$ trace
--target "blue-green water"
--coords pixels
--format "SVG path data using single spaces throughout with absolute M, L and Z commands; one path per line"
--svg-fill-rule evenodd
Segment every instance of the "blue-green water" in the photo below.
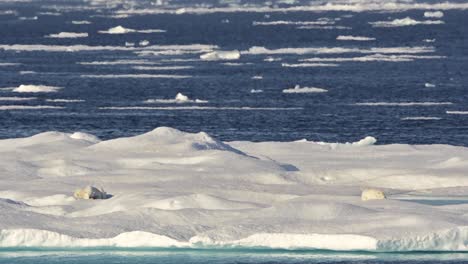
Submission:
M 201 263 L 302 263 L 311 263 L 315 264 L 320 263 L 363 263 L 367 264 L 378 263 L 410 263 L 414 264 L 421 263 L 468 263 L 468 254 L 462 253 L 375 253 L 359 252 L 345 253 L 321 251 L 292 251 L 270 250 L 223 250 L 219 251 L 215 250 L 128 250 L 124 251 L 102 250 L 77 250 L 65 251 L 57 250 L 52 251 L 11 249 L 0 251 L 0 263 L 32 263 L 36 264 L 47 263 L 135 263 L 143 264 L 148 263 L 163 263 L 167 264 L 192 263 L 196 264 Z

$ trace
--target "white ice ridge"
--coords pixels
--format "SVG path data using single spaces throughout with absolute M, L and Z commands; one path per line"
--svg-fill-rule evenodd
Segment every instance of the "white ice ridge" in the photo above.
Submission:
M 39 93 L 56 92 L 61 89 L 63 88 L 61 87 L 52 86 L 40 85 L 25 85 L 21 84 L 21 85 L 17 87 L 12 90 L 13 92 L 24 93 Z
M 444 13 L 440 11 L 436 11 L 430 12 L 432 11 L 427 11 L 425 12 L 424 13 L 424 17 L 431 18 L 442 18 L 444 15 Z
M 339 64 L 331 63 L 297 63 L 293 64 L 287 63 L 281 63 L 282 67 L 297 68 L 317 67 L 335 67 L 339 66 Z
M 226 247 L 296 249 L 360 250 L 381 252 L 388 251 L 468 251 L 468 197 L 468 148 L 445 145 L 375 145 L 376 139 L 369 136 L 354 143 L 326 143 L 303 140 L 294 142 L 222 142 L 205 133 L 186 133 L 172 128 L 162 127 L 140 135 L 103 141 L 87 133 L 46 132 L 29 137 L 0 140 L 0 247 L 150 247 L 213 248 Z M 85 201 L 72 198 L 74 190 L 87 185 L 103 187 L 113 197 L 103 200 Z M 385 192 L 387 200 L 361 201 L 361 191 L 368 188 L 378 188 Z
M 139 106 L 123 106 L 121 107 L 101 107 L 98 109 L 105 110 L 159 110 L 163 111 L 186 110 L 207 110 L 211 111 L 213 110 L 242 111 L 298 111 L 304 109 L 301 107 L 227 107 L 219 106 L 221 107 L 201 106 L 185 106 L 163 107 Z
M 301 87 L 298 85 L 297 85 L 293 88 L 284 89 L 282 92 L 285 93 L 321 93 L 328 92 L 328 90 L 322 88 L 310 87 Z
M 383 47 L 361 48 L 333 47 L 315 47 L 293 48 L 289 48 L 269 49 L 264 47 L 254 46 L 248 50 L 240 52 L 241 54 L 256 55 L 263 55 L 286 54 L 334 54 L 353 53 L 374 54 L 372 53 L 389 54 L 410 54 L 431 53 L 435 51 L 434 47 L 429 46 L 409 47 Z
M 166 30 L 156 29 L 150 29 L 138 30 L 127 28 L 124 27 L 119 25 L 119 26 L 114 27 L 107 30 L 98 31 L 98 33 L 107 34 L 118 34 L 137 33 L 162 33 L 166 32 Z
M 167 13 L 174 14 L 184 14 L 188 13 L 195 14 L 226 13 L 237 13 L 241 12 L 262 13 L 268 13 L 277 12 L 281 13 L 294 12 L 307 12 L 330 11 L 346 11 L 355 12 L 378 11 L 384 11 L 401 12 L 409 10 L 463 10 L 468 9 L 468 3 L 458 2 L 445 2 L 427 3 L 422 2 L 416 3 L 412 1 L 403 2 L 399 1 L 344 1 L 333 1 L 326 3 L 320 2 L 304 5 L 298 5 L 286 7 L 263 6 L 259 5 L 241 6 L 233 5 L 229 7 L 186 7 L 177 9 L 173 8 L 164 9 L 159 7 L 151 8 L 140 8 L 120 10 L 116 12 L 119 15 L 134 15 L 157 14 Z
M 415 20 L 409 17 L 404 18 L 392 20 L 393 21 L 386 21 L 368 22 L 374 27 L 401 27 L 405 26 L 424 25 L 431 25 L 444 24 L 444 21 L 438 20 L 425 20 L 421 21 Z
M 86 20 L 74 20 L 70 23 L 77 25 L 86 25 L 91 24 L 91 22 Z
M 59 32 L 61 33 L 53 34 L 51 34 L 44 37 L 48 38 L 83 38 L 88 37 L 88 33 L 84 33 L 70 32 Z
M 204 100 L 197 99 L 193 100 L 191 99 L 187 96 L 181 93 L 177 93 L 177 94 L 174 99 L 149 99 L 144 101 L 144 103 L 208 103 L 208 101 Z
M 457 115 L 468 115 L 468 111 L 446 111 L 446 114 Z
M 347 40 L 354 41 L 372 41 L 376 40 L 376 38 L 370 37 L 357 36 L 347 35 L 341 35 L 336 38 L 338 40 L 349 41 Z
M 237 60 L 239 59 L 241 54 L 240 53 L 238 50 L 235 50 L 231 51 L 215 51 L 200 55 L 200 59 L 205 60 L 211 61 L 214 60 Z
M 180 75 L 160 74 L 104 74 L 100 75 L 90 74 L 84 74 L 86 75 L 81 75 L 81 77 L 86 78 L 98 78 L 107 79 L 124 78 L 145 79 L 159 78 L 168 79 L 177 79 L 190 78 L 193 76 L 187 75 Z
M 442 59 L 446 58 L 445 56 L 429 55 L 411 55 L 407 54 L 395 55 L 374 54 L 370 55 L 361 56 L 353 57 L 318 57 L 302 59 L 298 61 L 305 62 L 328 62 L 326 63 L 333 62 L 408 62 L 421 59 Z
M 0 110 L 26 110 L 45 109 L 62 109 L 65 107 L 58 106 L 40 105 L 0 105 Z
M 78 45 L 55 45 L 33 44 L 17 44 L 9 45 L 1 44 L 0 49 L 15 51 L 35 51 L 58 52 L 69 52 L 92 51 L 133 51 L 138 53 L 161 54 L 174 54 L 197 53 L 202 53 L 209 52 L 219 47 L 212 45 L 196 44 L 180 45 L 154 45 L 143 47 L 110 46 L 100 46 Z
M 0 97 L 0 101 L 28 101 L 38 99 L 35 97 Z
M 418 116 L 414 117 L 404 117 L 400 119 L 402 120 L 440 120 L 443 118 L 438 117 L 422 116 Z
M 332 20 L 327 20 L 307 21 L 286 21 L 280 20 L 282 21 L 270 21 L 266 22 L 254 21 L 253 20 L 252 25 L 257 26 L 266 26 L 285 25 L 295 25 L 300 26 L 319 25 L 333 25 L 335 22 Z
M 453 103 L 451 102 L 364 102 L 362 103 L 356 103 L 353 105 L 362 106 L 436 106 L 449 105 L 453 105 Z
M 85 102 L 85 100 L 79 99 L 46 99 L 46 102 L 50 102 L 65 103 L 74 103 Z
M 182 66 L 134 66 L 131 68 L 138 70 L 145 70 L 158 71 L 173 70 L 193 69 L 193 66 L 186 66 L 180 65 Z

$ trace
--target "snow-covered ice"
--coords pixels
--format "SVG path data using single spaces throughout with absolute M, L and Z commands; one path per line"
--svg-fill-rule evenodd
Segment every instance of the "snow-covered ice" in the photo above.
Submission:
M 171 128 L 162 127 L 141 135 L 104 141 L 85 133 L 46 132 L 31 137 L 0 140 L 0 247 L 181 247 L 185 248 L 254 247 L 293 249 L 361 250 L 370 251 L 467 251 L 468 231 L 468 176 L 468 148 L 443 145 L 375 145 L 376 139 L 371 137 L 349 144 L 316 142 L 304 140 L 293 142 L 221 142 L 203 132 L 194 134 L 182 132 Z M 81 200 L 73 198 L 74 190 L 88 185 L 102 187 L 113 196 L 104 200 Z M 372 188 L 384 191 L 386 200 L 361 201 L 361 191 Z

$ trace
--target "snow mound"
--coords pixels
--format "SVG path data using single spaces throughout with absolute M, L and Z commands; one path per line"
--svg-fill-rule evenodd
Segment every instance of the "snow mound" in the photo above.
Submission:
M 84 33 L 68 32 L 59 32 L 61 33 L 47 35 L 46 38 L 83 38 L 88 37 L 88 33 Z
M 99 138 L 91 134 L 80 132 L 76 132 L 70 135 L 71 136 L 69 137 L 73 139 L 86 141 L 92 143 L 97 143 L 101 141 Z
M 231 51 L 215 51 L 207 53 L 200 55 L 200 59 L 205 60 L 211 61 L 220 60 L 238 60 L 240 57 L 240 53 L 238 50 L 235 50 Z
M 297 85 L 293 88 L 285 89 L 281 92 L 286 93 L 321 93 L 328 92 L 328 90 L 320 88 L 312 87 L 301 87 L 298 85 Z
M 405 26 L 424 25 L 431 25 L 444 24 L 444 21 L 438 20 L 427 20 L 421 21 L 415 20 L 409 17 L 408 17 L 401 19 L 397 19 L 390 21 L 386 21 L 368 22 L 374 27 L 400 27 Z
M 202 132 L 195 134 L 187 133 L 168 127 L 159 127 L 150 132 L 138 136 L 126 138 L 120 138 L 101 142 L 91 147 L 98 149 L 100 148 L 121 149 L 134 150 L 149 151 L 162 152 L 170 150 L 173 151 L 185 152 L 209 150 L 234 151 L 238 153 L 240 152 L 233 149 L 233 148 L 226 144 L 214 139 L 204 132 Z
M 56 92 L 61 89 L 63 88 L 61 87 L 50 86 L 40 85 L 23 85 L 23 84 L 18 87 L 13 89 L 13 92 L 26 93 L 36 93 L 45 92 L 43 93 L 50 92 Z
M 155 208 L 163 210 L 180 210 L 189 208 L 193 208 L 211 210 L 235 210 L 257 208 L 258 206 L 251 203 L 240 202 L 232 201 L 208 195 L 204 194 L 193 194 L 191 195 L 175 197 L 170 198 L 161 200 L 147 204 L 145 207 Z
M 208 101 L 204 100 L 197 99 L 193 100 L 191 99 L 187 96 L 181 93 L 177 93 L 176 97 L 173 99 L 149 99 L 143 102 L 146 103 L 208 103 Z

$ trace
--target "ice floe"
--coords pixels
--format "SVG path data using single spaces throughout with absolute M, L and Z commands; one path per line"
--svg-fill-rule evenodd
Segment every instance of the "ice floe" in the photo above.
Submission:
M 332 143 L 308 141 L 284 142 L 222 142 L 205 133 L 186 133 L 175 129 L 163 127 L 140 135 L 102 141 L 90 134 L 76 133 L 45 132 L 31 137 L 0 140 L 0 184 L 0 247 L 43 248 L 88 248 L 92 247 L 129 248 L 232 248 L 317 249 L 347 251 L 397 252 L 418 251 L 468 251 L 466 244 L 468 238 L 466 198 L 468 182 L 466 174 L 468 166 L 468 148 L 444 145 L 375 145 L 376 139 L 370 136 L 353 143 Z M 73 191 L 87 185 L 102 186 L 113 195 L 110 199 L 85 201 L 72 198 Z M 361 201 L 361 192 L 368 189 L 376 189 L 385 193 L 386 199 Z
M 328 90 L 322 88 L 310 87 L 301 87 L 298 85 L 297 85 L 293 88 L 284 89 L 282 92 L 285 93 L 321 93 L 328 92 Z
M 230 107 L 224 106 L 217 107 L 211 106 L 181 106 L 167 107 L 135 106 L 114 106 L 116 107 L 110 106 L 112 107 L 99 107 L 99 109 L 104 110 L 159 110 L 163 111 L 186 110 L 206 110 L 211 111 L 215 110 L 238 111 L 297 111 L 305 109 L 301 107 Z
M 403 120 L 408 121 L 413 120 L 417 121 L 422 120 L 439 120 L 443 119 L 439 117 L 423 116 L 417 116 L 413 117 L 404 117 L 400 119 Z
M 23 84 L 17 87 L 12 90 L 13 92 L 24 93 L 41 93 L 56 92 L 63 88 L 61 87 L 52 86 L 40 85 L 23 85 Z
M 329 63 L 298 63 L 294 64 L 288 63 L 281 63 L 282 67 L 297 68 L 317 67 L 335 67 L 339 66 L 339 64 Z
M 406 54 L 431 53 L 435 51 L 434 47 L 418 46 L 420 47 L 383 47 L 361 48 L 333 47 L 314 47 L 292 48 L 288 48 L 270 49 L 263 47 L 255 46 L 247 50 L 241 52 L 241 54 L 256 55 L 264 55 L 287 54 L 330 54 L 353 53 L 370 53 L 393 54 Z
M 0 97 L 0 101 L 28 101 L 38 99 L 35 97 Z
M 404 18 L 392 20 L 393 21 L 386 21 L 368 22 L 374 27 L 401 27 L 405 26 L 424 25 L 435 25 L 444 24 L 444 21 L 438 20 L 425 20 L 421 21 L 415 20 L 409 17 Z
M 85 102 L 85 100 L 79 99 L 46 99 L 46 102 L 50 102 L 63 103 L 76 103 Z
M 70 23 L 77 25 L 86 25 L 91 24 L 91 22 L 86 20 L 74 20 Z
M 165 70 L 178 70 L 191 69 L 194 67 L 192 66 L 186 66 L 180 65 L 182 66 L 132 66 L 133 69 L 140 70 L 153 70 L 157 71 L 160 70 L 164 71 Z
M 451 102 L 365 102 L 361 103 L 357 103 L 353 105 L 362 106 L 438 106 L 449 105 L 453 105 L 453 103 Z
M 258 93 L 262 93 L 265 92 L 261 89 L 252 89 L 251 88 L 250 93 L 254 94 Z
M 424 13 L 424 17 L 429 18 L 442 18 L 444 15 L 445 14 L 441 11 L 436 11 L 430 12 L 432 11 L 427 11 L 425 12 Z
M 84 33 L 70 32 L 59 32 L 61 33 L 47 35 L 46 37 L 49 38 L 83 38 L 88 37 L 88 33 Z
M 350 41 L 372 41 L 376 40 L 376 38 L 370 37 L 357 36 L 347 35 L 341 35 L 336 38 L 337 40 Z
M 334 21 L 331 21 L 320 20 L 316 21 L 274 21 L 262 22 L 256 21 L 252 22 L 252 25 L 257 26 L 266 26 L 285 25 L 295 25 L 300 26 L 319 25 L 325 25 L 334 24 Z
M 64 107 L 59 106 L 41 105 L 0 105 L 0 110 L 26 110 L 45 109 L 63 109 Z
M 181 93 L 177 93 L 177 94 L 174 99 L 149 99 L 144 101 L 144 103 L 207 103 L 209 102 L 205 100 L 195 99 L 193 100 L 191 99 L 187 96 Z
M 86 78 L 100 78 L 104 79 L 123 78 L 130 78 L 139 79 L 139 78 L 146 79 L 156 78 L 177 79 L 190 78 L 193 76 L 187 75 L 179 75 L 159 74 L 104 74 L 100 75 L 90 74 L 83 74 L 85 75 L 81 75 L 81 77 Z
M 468 115 L 468 111 L 446 111 L 446 114 L 455 115 Z
M 200 55 L 200 59 L 205 60 L 211 61 L 216 60 L 237 60 L 239 59 L 241 55 L 239 51 L 238 50 L 235 50 L 231 51 L 215 51 Z
M 109 30 L 104 30 L 98 31 L 98 33 L 105 34 L 118 34 L 137 33 L 147 33 L 145 34 L 154 33 L 162 33 L 166 32 L 165 30 L 157 29 L 150 29 L 138 30 L 127 28 L 124 27 L 119 25 L 119 26 L 114 27 L 107 29 Z
M 368 55 L 355 57 L 318 57 L 312 58 L 300 59 L 300 61 L 305 62 L 378 62 L 376 61 L 385 62 L 407 62 L 422 59 L 442 59 L 446 58 L 445 56 L 431 55 L 411 55 L 407 54 L 395 55 L 377 54 Z

